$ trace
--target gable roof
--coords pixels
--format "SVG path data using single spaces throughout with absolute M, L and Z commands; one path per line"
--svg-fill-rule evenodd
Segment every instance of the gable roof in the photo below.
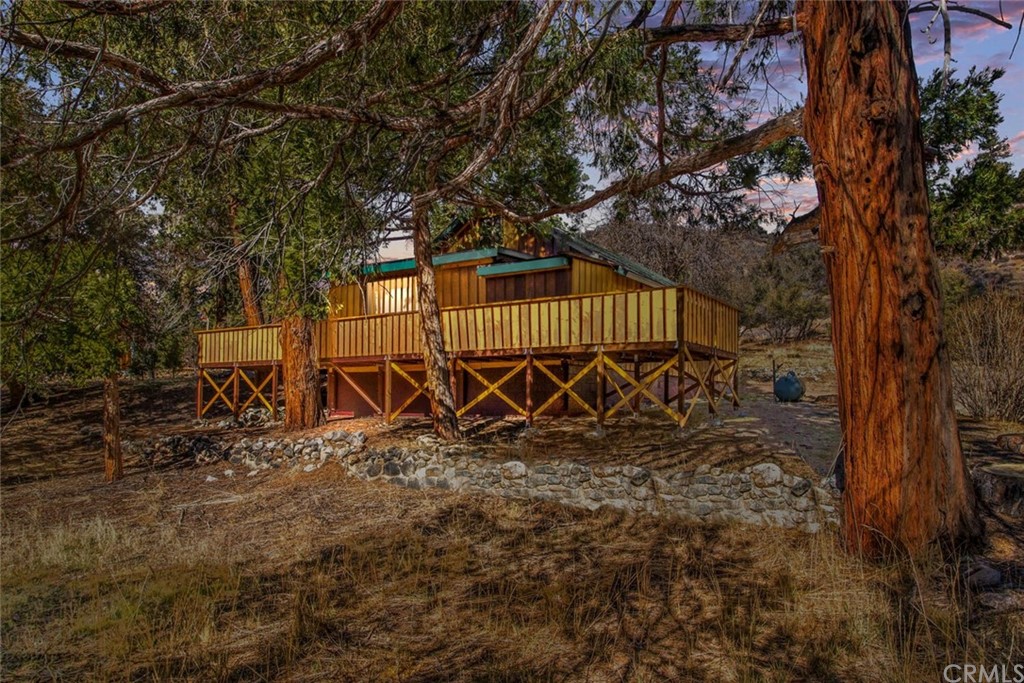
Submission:
M 619 274 L 655 287 L 673 286 L 677 283 L 655 271 L 623 255 L 605 248 L 578 235 L 559 228 L 554 228 L 551 235 L 554 239 L 559 253 L 566 252 L 614 266 Z M 532 261 L 534 257 L 506 247 L 495 247 L 436 254 L 433 258 L 434 265 L 486 258 L 516 261 Z M 415 267 L 415 259 L 408 258 L 363 265 L 362 275 L 377 276 L 411 270 Z M 468 218 L 456 216 L 433 240 L 434 245 L 441 245 L 455 238 L 474 221 Z
M 565 248 L 587 257 L 613 264 L 622 275 L 631 276 L 654 286 L 673 286 L 678 283 L 618 253 L 600 246 L 582 237 L 556 227 L 554 232 L 560 244 Z

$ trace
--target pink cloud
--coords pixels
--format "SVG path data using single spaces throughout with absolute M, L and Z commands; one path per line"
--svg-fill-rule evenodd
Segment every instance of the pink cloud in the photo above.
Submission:
M 1017 133 L 1010 138 L 1009 139 L 1009 146 L 1012 154 L 1015 155 L 1024 154 L 1024 130 Z

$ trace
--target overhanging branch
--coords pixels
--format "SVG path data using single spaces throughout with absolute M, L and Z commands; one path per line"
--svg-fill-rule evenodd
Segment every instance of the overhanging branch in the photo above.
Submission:
M 646 174 L 622 179 L 580 201 L 564 205 L 555 205 L 534 214 L 518 214 L 499 201 L 479 195 L 461 192 L 457 196 L 464 203 L 492 210 L 511 220 L 523 223 L 533 223 L 558 214 L 580 213 L 620 194 L 638 194 L 687 173 L 694 173 L 717 165 L 738 156 L 762 150 L 777 141 L 802 134 L 802 108 L 798 108 L 739 135 L 724 140 L 710 148 L 677 157 L 666 164 Z

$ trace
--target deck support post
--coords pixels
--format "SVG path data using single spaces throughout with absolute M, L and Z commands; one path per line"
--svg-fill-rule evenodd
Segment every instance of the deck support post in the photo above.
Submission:
M 534 417 L 533 386 L 533 372 L 534 360 L 532 350 L 527 350 L 526 357 L 525 380 L 525 399 L 526 423 L 529 427 L 533 426 Z
M 459 379 L 458 384 L 459 393 L 461 396 L 461 402 L 463 406 L 465 405 L 469 391 L 469 375 L 460 367 L 459 372 Z
M 338 384 L 333 365 L 329 365 L 327 369 L 327 408 L 329 417 L 335 412 L 337 404 L 336 395 Z
M 708 409 L 709 415 L 717 416 L 718 412 L 717 405 L 718 400 L 717 387 L 719 368 L 717 356 L 712 356 L 712 360 L 708 361 L 709 366 L 708 373 L 710 379 L 707 384 L 708 398 Z
M 196 390 L 196 419 L 202 419 L 203 394 L 203 384 L 202 369 L 197 369 Z
M 384 367 L 384 406 L 385 424 L 391 425 L 393 417 L 392 412 L 392 366 L 390 356 L 386 356 Z
M 570 376 L 570 364 L 568 358 L 563 358 L 561 362 L 562 383 L 568 383 Z M 564 413 L 568 414 L 570 407 L 570 397 L 567 393 L 563 395 L 562 404 L 562 409 Z
M 634 354 L 634 378 L 638 384 L 642 378 L 641 369 L 641 365 L 638 354 Z M 639 393 L 633 398 L 632 409 L 637 416 L 640 413 L 641 397 Z
M 605 359 L 603 349 L 599 349 L 597 359 L 597 379 L 596 406 L 598 433 L 603 433 L 603 427 L 605 420 L 606 404 L 606 393 L 607 389 L 606 382 L 606 376 Z
M 739 392 L 738 394 L 739 384 L 739 361 L 737 357 L 733 362 L 732 388 L 733 398 L 733 407 L 737 409 L 740 405 Z
M 232 390 L 233 394 L 232 403 L 232 412 L 236 422 L 239 418 L 239 410 L 240 400 L 239 395 L 240 391 L 239 374 L 240 370 L 237 364 L 233 369 L 232 378 L 233 386 Z
M 278 419 L 278 375 L 279 369 L 276 363 L 271 366 L 272 379 L 271 380 L 271 408 L 272 420 L 276 422 Z
M 665 404 L 669 404 L 670 396 L 670 388 L 669 384 L 671 377 L 671 370 L 665 373 L 662 379 L 663 387 L 663 394 L 662 399 Z

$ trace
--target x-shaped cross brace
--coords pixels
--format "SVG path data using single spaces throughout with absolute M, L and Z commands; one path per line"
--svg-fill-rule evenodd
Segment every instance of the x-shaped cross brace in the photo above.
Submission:
M 416 391 L 398 408 L 392 412 L 392 415 L 399 415 L 417 398 L 421 395 L 429 394 L 429 389 L 425 383 L 421 384 L 415 380 L 396 364 L 392 362 L 391 369 L 406 380 Z
M 624 395 L 620 392 L 621 399 L 607 411 L 606 416 L 611 418 L 622 406 L 627 404 L 630 400 L 639 395 L 647 396 L 650 400 L 673 419 L 678 419 L 678 413 L 651 392 L 650 387 L 656 379 L 669 370 L 678 362 L 677 357 L 670 358 L 654 370 L 646 375 L 639 382 L 608 357 L 605 357 L 604 362 L 608 367 L 624 378 L 633 388 L 629 393 Z M 617 382 L 613 381 L 617 388 Z
M 495 383 L 490 382 L 469 365 L 458 359 L 457 366 L 464 370 L 486 387 L 484 391 L 457 411 L 457 415 L 461 416 L 492 393 L 501 399 L 520 415 L 526 417 L 526 411 L 513 401 L 505 394 L 499 388 L 513 377 L 527 365 L 527 360 L 524 359 Z
M 224 392 L 231 383 L 234 377 L 234 371 L 220 387 L 215 380 L 210 376 L 208 372 L 204 370 L 203 376 L 215 390 L 215 394 L 204 406 L 200 415 L 205 415 L 216 401 L 218 397 L 222 399 L 227 407 L 233 410 L 232 402 L 227 397 Z
M 539 415 L 551 406 L 563 394 L 567 394 L 588 412 L 593 417 L 597 418 L 597 412 L 571 388 L 575 384 L 592 370 L 598 362 L 598 357 L 596 357 L 582 369 L 572 378 L 568 382 L 564 382 L 545 367 L 544 363 L 538 363 L 534 366 L 551 379 L 559 388 L 544 404 L 534 411 L 534 416 Z
M 254 393 L 243 403 L 239 409 L 240 412 L 244 412 L 252 402 L 258 398 L 268 410 L 273 410 L 269 401 L 263 396 L 262 391 L 272 379 L 272 374 L 268 374 L 263 380 L 258 387 L 251 381 L 246 373 L 239 370 L 238 372 L 247 385 L 251 388 Z M 271 371 L 276 373 L 276 367 Z

